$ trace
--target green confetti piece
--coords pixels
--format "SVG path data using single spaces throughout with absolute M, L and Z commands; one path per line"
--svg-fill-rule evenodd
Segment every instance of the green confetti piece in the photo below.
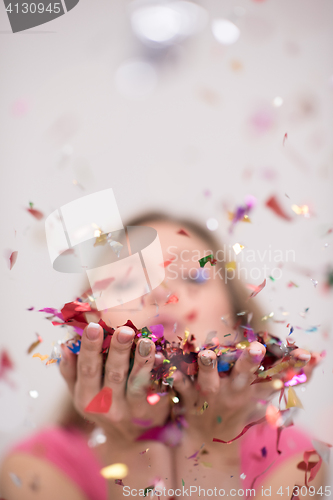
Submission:
M 182 485 L 184 488 L 185 484 L 185 483 L 183 479 L 182 480 Z
M 224 335 L 224 337 L 231 336 L 230 332 L 229 334 Z
M 217 416 L 217 423 L 220 423 L 218 424 L 222 423 L 222 417 L 221 416 Z
M 34 203 L 30 202 L 29 201 L 29 205 L 32 210 Z
M 274 282 L 275 280 L 276 279 L 271 276 L 269 276 L 269 279 Z
M 209 255 L 204 257 L 198 260 L 199 263 L 201 268 L 203 268 L 209 261 L 211 264 L 211 266 L 216 265 L 216 258 L 215 260 L 213 254 L 211 254 Z
M 144 497 L 146 497 L 150 491 L 154 491 L 154 485 L 151 485 L 144 489 Z

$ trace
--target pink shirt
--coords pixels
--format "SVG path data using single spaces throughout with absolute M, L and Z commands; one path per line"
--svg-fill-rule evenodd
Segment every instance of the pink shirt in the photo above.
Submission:
M 57 427 L 51 427 L 39 432 L 15 446 L 12 451 L 25 452 L 47 460 L 56 466 L 64 473 L 79 487 L 89 500 L 107 500 L 107 487 L 106 480 L 100 475 L 100 469 L 103 467 L 93 449 L 88 446 L 86 437 L 78 430 L 74 428 L 68 429 Z M 241 449 L 241 473 L 242 489 L 255 488 L 257 492 L 264 480 L 285 460 L 291 456 L 313 448 L 310 437 L 298 429 L 292 426 L 283 430 L 280 439 L 279 448 L 282 453 L 278 454 L 276 447 L 277 431 L 265 423 L 253 427 L 240 439 Z M 225 443 L 219 446 L 227 446 Z

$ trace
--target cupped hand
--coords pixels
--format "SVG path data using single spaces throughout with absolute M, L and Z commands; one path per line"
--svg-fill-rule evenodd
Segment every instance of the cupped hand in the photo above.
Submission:
M 161 355 L 155 353 L 155 345 L 149 338 L 141 338 L 137 343 L 132 370 L 129 375 L 130 359 L 130 354 L 135 333 L 130 327 L 124 326 L 117 328 L 112 337 L 103 375 L 103 360 L 101 352 L 103 341 L 103 330 L 101 326 L 91 322 L 83 331 L 80 351 L 78 355 L 73 354 L 67 347 L 63 346 L 60 370 L 72 395 L 75 408 L 84 418 L 95 423 L 114 436 L 122 436 L 127 440 L 132 441 L 145 432 L 148 428 L 163 425 L 167 419 L 170 411 L 170 403 L 168 393 L 161 397 L 157 404 L 152 405 L 147 402 L 147 392 L 150 386 L 151 371 L 153 366 L 162 362 Z M 108 413 L 86 413 L 85 408 L 104 386 L 112 389 L 112 403 Z
M 211 441 L 216 438 L 226 441 L 231 441 L 242 431 L 247 424 L 265 416 L 266 404 L 276 392 L 281 390 L 283 384 L 278 375 L 273 376 L 271 381 L 253 384 L 251 383 L 258 377 L 254 374 L 258 369 L 265 354 L 265 348 L 260 342 L 252 342 L 243 352 L 235 364 L 229 376 L 221 378 L 218 372 L 216 354 L 211 350 L 202 350 L 198 356 L 198 364 L 199 368 L 197 379 L 193 382 L 179 371 L 174 374 L 174 388 L 179 394 L 181 398 L 181 406 L 176 410 L 184 415 L 188 426 L 185 433 L 198 443 Z M 296 349 L 291 352 L 290 365 L 295 371 L 303 369 L 309 379 L 313 369 L 319 361 L 320 357 L 316 353 L 312 354 L 302 349 Z

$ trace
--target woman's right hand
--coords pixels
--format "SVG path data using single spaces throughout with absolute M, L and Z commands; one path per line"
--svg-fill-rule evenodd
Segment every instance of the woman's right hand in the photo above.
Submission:
M 60 364 L 60 371 L 66 382 L 72 395 L 75 408 L 84 418 L 95 423 L 103 428 L 105 432 L 119 437 L 119 432 L 126 440 L 133 441 L 149 428 L 164 425 L 169 415 L 170 409 L 170 403 L 168 394 L 161 397 L 157 404 L 150 405 L 147 400 L 147 389 L 150 385 L 150 373 L 155 364 L 162 363 L 161 354 L 155 354 L 155 345 L 150 339 L 142 338 L 137 343 L 133 367 L 128 378 L 131 347 L 135 334 L 131 328 L 124 326 L 117 328 L 113 334 L 105 366 L 105 374 L 102 378 L 103 359 L 101 354 L 103 339 L 103 328 L 95 323 L 90 323 L 83 331 L 80 351 L 78 355 L 72 353 L 67 347 L 63 346 L 63 352 Z M 104 414 L 85 412 L 85 408 L 104 386 L 112 389 L 112 402 L 109 412 Z

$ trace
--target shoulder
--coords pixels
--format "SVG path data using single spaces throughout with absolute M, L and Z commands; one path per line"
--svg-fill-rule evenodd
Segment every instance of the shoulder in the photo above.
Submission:
M 48 500 L 59 500 L 59 498 L 71 498 L 71 500 L 85 500 L 86 496 L 82 492 L 80 488 L 62 471 L 52 463 L 41 458 L 30 455 L 24 452 L 18 451 L 8 454 L 1 466 L 0 473 L 1 495 L 8 500 L 31 500 L 36 498 L 36 492 L 40 498 L 48 498 Z
M 19 498 L 18 494 L 22 491 L 23 484 L 18 488 L 19 481 L 15 479 L 16 475 L 20 480 L 21 476 L 25 478 L 25 485 L 27 480 L 32 481 L 32 476 L 37 475 L 36 471 L 41 471 L 41 483 L 45 484 L 43 477 L 47 478 L 47 484 L 53 484 L 52 493 L 57 492 L 57 498 L 71 498 L 75 499 L 92 498 L 95 493 L 97 499 L 104 499 L 106 495 L 106 487 L 104 478 L 99 473 L 101 466 L 92 449 L 88 447 L 86 437 L 75 428 L 67 429 L 60 427 L 53 427 L 44 429 L 16 444 L 9 452 L 2 466 L 1 481 L 11 492 L 14 484 L 15 496 L 4 495 L 6 499 Z M 28 498 L 26 489 L 22 498 Z M 65 497 L 58 491 L 66 491 Z M 95 491 L 92 491 L 92 483 L 95 487 Z

